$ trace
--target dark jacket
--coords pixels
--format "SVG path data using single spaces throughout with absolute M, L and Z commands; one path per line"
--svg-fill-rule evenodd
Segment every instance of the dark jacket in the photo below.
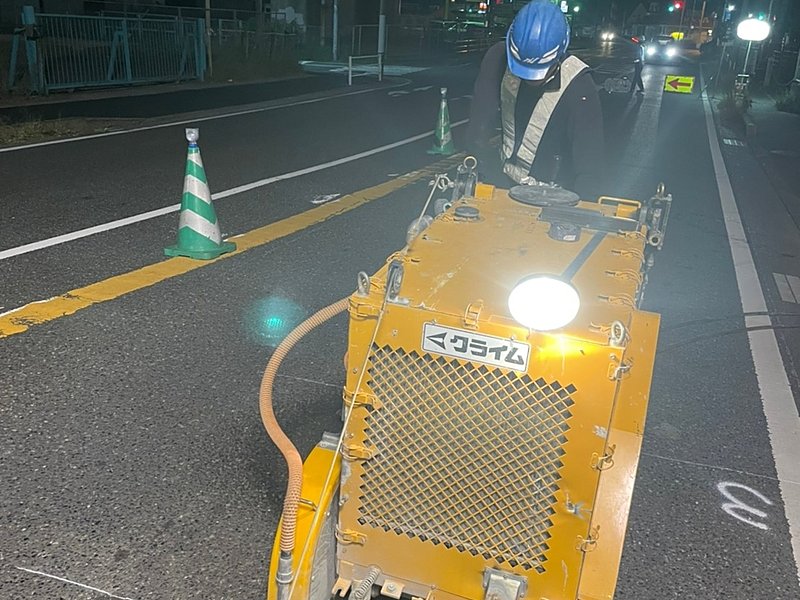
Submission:
M 603 162 L 604 148 L 602 113 L 595 85 L 590 73 L 586 71 L 575 78 L 561 97 L 542 136 L 530 173 L 535 179 L 547 182 L 554 180 L 563 187 L 578 192 L 583 198 L 592 199 L 602 193 L 604 166 Z M 480 153 L 495 133 L 499 117 L 501 83 L 507 67 L 505 43 L 500 41 L 488 50 L 482 62 L 474 88 L 467 138 L 469 151 Z M 545 90 L 561 84 L 558 76 L 546 86 L 521 85 L 515 109 L 516 141 L 520 143 L 534 108 Z

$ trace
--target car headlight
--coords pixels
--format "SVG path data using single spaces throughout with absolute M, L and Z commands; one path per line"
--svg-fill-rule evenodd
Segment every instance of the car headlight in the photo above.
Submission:
M 646 48 L 646 52 L 648 56 L 651 56 L 655 54 L 656 52 L 656 48 L 652 46 L 650 46 Z
M 613 33 L 608 33 L 608 40 L 613 40 L 615 36 L 616 35 L 612 32 Z
M 580 307 L 580 301 L 577 291 L 570 284 L 549 276 L 533 276 L 518 283 L 511 292 L 508 299 L 508 307 L 513 318 L 522 325 L 530 329 L 541 331 L 549 331 L 563 327 L 570 323 L 576 316 Z
M 676 56 L 677 52 L 677 50 L 673 47 L 667 48 L 666 53 L 666 54 L 668 57 L 672 57 Z

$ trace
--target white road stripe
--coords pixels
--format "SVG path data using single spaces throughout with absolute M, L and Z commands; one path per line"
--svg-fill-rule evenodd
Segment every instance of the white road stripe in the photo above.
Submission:
M 798 301 L 794 293 L 786 275 L 778 273 L 773 273 L 773 277 L 782 300 L 789 303 L 797 303 Z
M 17 566 L 15 568 L 19 570 L 33 574 L 42 576 L 63 582 L 68 584 L 73 585 L 99 593 L 118 600 L 132 600 L 131 598 L 120 596 L 114 594 L 95 587 L 83 584 L 64 578 L 39 571 Z
M 788 523 L 796 571 L 800 582 L 800 488 L 800 419 L 773 328 L 747 332 L 765 416 L 785 512 Z M 767 312 L 766 304 L 755 266 L 751 250 L 747 241 L 736 201 L 722 155 L 713 120 L 712 110 L 707 95 L 702 94 L 712 160 L 718 186 L 722 209 L 743 309 L 744 313 Z
M 202 122 L 276 110 L 291 107 L 321 102 L 329 100 L 373 92 L 384 89 L 378 87 L 298 101 L 294 101 L 281 104 L 237 111 L 190 119 L 133 128 L 48 141 L 3 148 L 0 148 L 0 153 L 5 153 L 53 145 L 127 134 Z
M 93 235 L 162 216 L 180 210 L 180 204 L 175 204 L 166 207 L 65 234 L 1 251 L 0 256 L 1 260 L 36 251 Z M 291 179 L 358 160 L 424 139 L 433 135 L 433 130 L 396 142 L 346 157 L 287 173 L 263 179 L 212 194 L 212 200 L 217 200 L 239 194 L 280 181 Z M 469 120 L 465 119 L 451 124 L 452 128 L 465 124 Z
M 800 277 L 795 276 L 791 275 L 787 275 L 786 277 L 789 285 L 797 302 L 800 303 Z

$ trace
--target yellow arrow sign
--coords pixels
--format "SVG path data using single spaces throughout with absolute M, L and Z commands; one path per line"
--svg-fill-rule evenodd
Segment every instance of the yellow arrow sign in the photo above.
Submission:
M 667 75 L 665 81 L 664 90 L 669 92 L 684 93 L 692 93 L 695 79 L 695 77 L 689 76 Z

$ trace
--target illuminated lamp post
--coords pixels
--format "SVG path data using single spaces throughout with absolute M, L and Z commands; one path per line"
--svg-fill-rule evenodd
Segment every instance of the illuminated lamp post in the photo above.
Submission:
M 753 18 L 749 18 L 742 21 L 738 24 L 736 32 L 738 38 L 748 42 L 747 50 L 744 63 L 743 72 L 748 74 L 748 66 L 751 49 L 753 41 L 760 42 L 764 40 L 770 35 L 771 29 L 770 25 L 765 21 Z

